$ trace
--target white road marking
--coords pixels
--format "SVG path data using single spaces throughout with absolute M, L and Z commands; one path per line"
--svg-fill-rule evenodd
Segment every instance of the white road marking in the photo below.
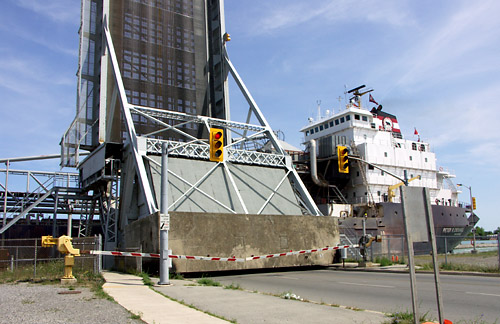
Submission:
M 470 292 L 466 292 L 466 294 L 479 295 L 489 296 L 500 297 L 500 295 L 499 294 L 495 294 L 481 293 Z
M 340 282 L 338 283 L 345 284 L 361 286 L 375 287 L 380 288 L 397 288 L 394 286 L 380 285 L 366 284 L 360 283 L 344 282 Z

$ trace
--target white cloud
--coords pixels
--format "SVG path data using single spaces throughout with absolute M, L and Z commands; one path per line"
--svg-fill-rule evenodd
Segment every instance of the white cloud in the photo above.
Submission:
M 17 0 L 13 2 L 19 6 L 27 9 L 37 13 L 43 15 L 56 22 L 69 23 L 74 25 L 78 25 L 80 21 L 80 0 L 42 0 L 44 1 L 36 0 Z
M 257 26 L 253 32 L 259 33 L 265 33 L 280 29 L 290 28 L 303 23 L 313 23 L 318 20 L 324 26 L 327 24 L 357 22 L 366 22 L 387 24 L 397 26 L 413 24 L 414 20 L 406 8 L 405 1 L 392 1 L 376 2 L 365 0 L 355 2 L 344 0 L 331 2 L 316 1 L 298 2 L 286 2 L 286 4 L 267 4 L 264 8 L 265 14 L 252 25 Z
M 397 69 L 402 70 L 406 67 L 406 72 L 400 77 L 395 86 L 409 87 L 439 82 L 448 79 L 454 74 L 462 77 L 489 68 L 499 68 L 496 51 L 491 50 L 492 46 L 498 46 L 500 39 L 497 31 L 500 27 L 500 22 L 496 16 L 500 8 L 496 1 L 484 1 L 480 2 L 467 2 L 462 6 L 457 5 L 458 9 L 448 17 L 442 17 L 436 26 L 427 27 L 422 25 L 424 38 L 420 38 L 416 35 L 409 35 L 414 38 L 414 45 L 404 54 L 399 62 L 390 62 L 387 68 L 393 71 Z M 491 62 L 495 66 L 486 66 L 486 62 Z

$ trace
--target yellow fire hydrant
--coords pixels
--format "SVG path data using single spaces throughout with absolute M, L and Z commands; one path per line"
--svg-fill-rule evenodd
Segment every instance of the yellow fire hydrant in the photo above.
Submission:
M 65 259 L 64 257 L 65 262 L 64 275 L 61 279 L 61 283 L 72 283 L 76 282 L 76 278 L 72 275 L 72 269 L 74 265 L 74 256 L 80 256 L 80 250 L 73 247 L 71 242 L 72 238 L 64 235 L 58 238 L 54 238 L 51 236 L 42 236 L 42 247 L 49 247 L 53 245 L 57 245 L 58 250 L 62 253 L 66 254 Z

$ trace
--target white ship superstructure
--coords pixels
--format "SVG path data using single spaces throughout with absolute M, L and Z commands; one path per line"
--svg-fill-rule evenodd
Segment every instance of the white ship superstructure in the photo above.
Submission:
M 435 153 L 431 151 L 430 144 L 417 140 L 411 140 L 403 139 L 397 119 L 394 115 L 383 112 L 380 105 L 372 110 L 361 109 L 350 102 L 343 111 L 333 114 L 327 114 L 315 120 L 310 119 L 309 124 L 301 129 L 304 134 L 304 141 L 307 146 L 313 139 L 317 144 L 316 157 L 320 161 L 336 155 L 336 145 L 344 145 L 351 148 L 351 155 L 357 155 L 362 159 L 402 178 L 405 170 L 409 179 L 420 176 L 420 178 L 410 182 L 410 185 L 430 188 L 432 203 L 449 206 L 458 206 L 458 191 L 450 180 L 455 176 L 448 171 L 437 166 Z M 368 164 L 360 163 L 350 160 L 350 179 L 341 191 L 349 203 L 356 204 L 376 203 L 389 201 L 389 187 L 402 182 L 387 173 Z M 391 202 L 400 202 L 399 190 L 393 190 L 395 196 Z

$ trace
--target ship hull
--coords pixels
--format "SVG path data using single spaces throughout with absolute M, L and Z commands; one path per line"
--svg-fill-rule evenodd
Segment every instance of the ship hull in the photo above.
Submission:
M 402 210 L 402 204 L 398 203 L 380 203 L 376 205 L 379 217 L 366 217 L 365 229 L 368 234 L 375 235 L 381 235 L 386 238 L 386 242 L 382 242 L 378 248 L 381 254 L 390 253 L 393 251 L 398 251 L 402 252 L 406 249 L 406 245 L 403 240 L 405 234 Z M 451 206 L 437 205 L 432 205 L 432 209 L 437 248 L 438 253 L 450 252 L 460 243 L 464 236 L 468 234 L 472 228 L 469 222 L 464 208 Z M 340 225 L 341 231 L 349 237 L 360 238 L 363 233 L 363 217 L 345 217 L 340 220 Z M 415 254 L 424 254 L 430 252 L 430 244 L 417 242 L 414 246 Z

